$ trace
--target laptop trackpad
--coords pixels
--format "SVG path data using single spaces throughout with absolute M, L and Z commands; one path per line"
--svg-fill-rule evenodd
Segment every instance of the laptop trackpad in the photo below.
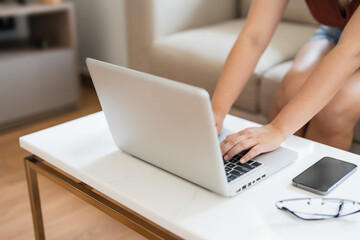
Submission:
M 223 127 L 222 131 L 218 137 L 219 141 L 220 142 L 221 142 L 229 135 L 234 133 L 234 132 L 224 128 Z

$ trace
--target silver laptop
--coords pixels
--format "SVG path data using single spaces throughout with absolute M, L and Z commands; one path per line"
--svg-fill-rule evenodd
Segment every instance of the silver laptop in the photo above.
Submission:
M 224 196 L 233 196 L 245 190 L 263 180 L 273 173 L 288 165 L 297 158 L 297 153 L 291 150 L 282 147 L 272 152 L 260 155 L 245 165 L 239 163 L 239 156 L 225 162 L 223 160 L 213 117 L 209 95 L 204 89 L 136 71 L 87 58 L 87 65 L 102 107 L 104 112 L 114 141 L 118 148 L 136 157 L 198 185 Z M 226 134 L 222 134 L 223 139 Z

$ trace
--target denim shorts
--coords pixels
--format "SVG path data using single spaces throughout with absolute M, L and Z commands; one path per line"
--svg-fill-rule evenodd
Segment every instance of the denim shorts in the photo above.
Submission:
M 331 41 L 336 45 L 337 44 L 339 39 L 342 32 L 342 29 L 337 28 L 333 27 L 326 26 L 324 25 L 320 25 L 320 27 L 318 28 L 310 39 L 309 41 L 320 39 L 327 39 Z

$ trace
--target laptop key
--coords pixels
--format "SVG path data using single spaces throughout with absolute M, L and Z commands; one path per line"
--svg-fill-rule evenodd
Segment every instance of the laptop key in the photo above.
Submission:
M 254 169 L 256 167 L 249 164 L 245 163 L 241 165 L 241 167 L 246 168 L 250 170 Z
M 233 169 L 239 171 L 243 173 L 245 173 L 249 171 L 249 169 L 243 168 L 239 166 L 237 166 Z
M 258 162 L 254 162 L 252 165 L 252 166 L 257 167 L 261 165 L 262 164 Z
M 227 178 L 229 182 L 237 178 L 237 177 L 233 175 L 229 175 Z
M 226 167 L 225 166 L 225 171 L 228 172 L 232 170 L 232 168 Z
M 236 176 L 237 177 L 242 175 L 242 173 L 236 170 L 233 170 L 229 172 L 231 174 Z
M 233 158 L 229 160 L 229 162 L 234 163 L 236 163 L 240 161 L 234 158 Z
M 232 168 L 236 166 L 236 165 L 232 163 L 228 163 L 226 166 L 230 168 Z

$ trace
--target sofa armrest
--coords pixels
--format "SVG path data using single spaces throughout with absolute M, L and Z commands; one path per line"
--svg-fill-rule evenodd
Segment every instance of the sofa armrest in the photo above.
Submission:
M 126 0 L 125 5 L 127 17 L 127 26 L 129 57 L 129 63 L 130 67 L 146 71 L 148 62 L 146 58 L 150 45 L 157 39 L 163 36 L 189 29 L 203 26 L 219 22 L 230 19 L 235 18 L 237 13 L 236 0 L 148 0 Z

